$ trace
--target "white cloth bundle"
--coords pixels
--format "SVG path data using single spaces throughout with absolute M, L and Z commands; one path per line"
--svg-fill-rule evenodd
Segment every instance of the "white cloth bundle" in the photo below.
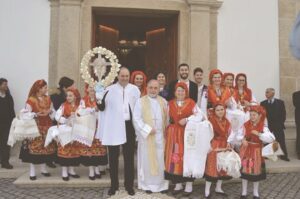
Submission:
M 73 141 L 72 136 L 72 127 L 67 125 L 61 125 L 57 126 L 53 126 L 49 128 L 47 134 L 44 146 L 46 147 L 54 140 L 58 141 L 62 146 L 64 146 Z
M 267 157 L 269 159 L 273 161 L 277 161 L 278 160 L 278 156 L 283 155 L 284 155 L 284 154 L 281 148 L 279 143 L 278 142 L 274 142 L 269 144 L 264 147 L 263 147 L 262 151 L 262 155 L 263 157 Z M 278 149 L 274 151 L 274 147 L 273 146 L 274 144 L 278 144 L 276 148 Z
M 91 146 L 93 141 L 96 130 L 96 118 L 95 114 L 85 114 L 87 115 L 79 116 L 81 117 L 76 116 L 73 127 L 72 132 L 72 139 L 88 146 Z
M 185 128 L 184 139 L 184 149 L 183 172 L 183 176 L 190 177 L 199 178 L 203 177 L 204 174 L 207 155 L 211 148 L 210 142 L 213 137 L 213 131 L 211 123 L 208 120 L 200 121 L 194 116 L 191 116 L 188 120 L 187 124 Z
M 8 142 L 6 143 L 10 146 L 12 146 L 17 142 L 15 141 L 20 141 L 26 139 L 32 139 L 36 137 L 40 136 L 39 130 L 37 126 L 36 122 L 33 118 L 21 119 L 20 119 L 16 117 L 16 118 L 13 119 L 10 130 L 9 135 Z
M 218 152 L 217 155 L 217 170 L 220 171 L 222 170 L 226 172 L 227 174 L 228 175 L 233 177 L 234 178 L 239 178 L 241 174 L 240 173 L 241 165 L 241 161 L 239 156 L 235 151 L 231 150 L 232 151 L 226 151 Z

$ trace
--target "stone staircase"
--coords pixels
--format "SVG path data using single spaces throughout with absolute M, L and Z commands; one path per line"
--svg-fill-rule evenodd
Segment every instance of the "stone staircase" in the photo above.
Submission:
M 12 155 L 11 162 L 14 166 L 13 170 L 0 169 L 0 177 L 5 178 L 17 178 L 14 182 L 15 186 L 28 187 L 92 187 L 109 187 L 110 185 L 109 172 L 107 171 L 105 176 L 104 174 L 101 179 L 97 179 L 93 181 L 89 180 L 88 175 L 88 168 L 81 166 L 75 169 L 77 173 L 81 176 L 79 179 L 74 179 L 70 178 L 70 181 L 66 182 L 61 179 L 61 170 L 59 166 L 55 169 L 49 169 L 52 175 L 51 177 L 45 177 L 40 175 L 39 170 L 37 165 L 37 180 L 33 181 L 29 180 L 29 165 L 21 162 L 18 158 L 19 148 L 20 150 L 20 144 L 17 144 L 12 150 Z M 286 136 L 286 142 L 290 160 L 290 162 L 279 160 L 275 162 L 267 160 L 266 162 L 267 168 L 268 173 L 295 172 L 300 172 L 300 162 L 297 158 L 295 150 L 296 140 L 296 132 L 295 127 L 288 127 L 285 132 Z M 121 155 L 120 157 L 119 168 L 120 185 L 124 184 L 123 183 L 123 160 Z M 203 179 L 199 179 L 194 183 L 204 183 Z M 239 179 L 229 181 L 229 183 L 239 181 Z

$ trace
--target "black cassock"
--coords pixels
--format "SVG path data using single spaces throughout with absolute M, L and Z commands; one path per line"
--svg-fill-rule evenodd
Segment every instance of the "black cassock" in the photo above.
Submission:
M 295 109 L 295 119 L 297 135 L 296 142 L 296 149 L 299 159 L 300 157 L 300 91 L 298 91 L 293 93 L 293 102 Z

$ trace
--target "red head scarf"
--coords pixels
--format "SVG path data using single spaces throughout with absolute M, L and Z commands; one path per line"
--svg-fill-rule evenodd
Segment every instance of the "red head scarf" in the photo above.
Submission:
M 189 91 L 187 86 L 186 83 L 182 82 L 177 82 L 179 83 L 176 83 L 174 91 L 174 96 L 175 94 L 175 93 L 178 87 L 183 88 L 184 89 L 186 94 L 185 97 L 185 98 L 189 98 Z
M 253 105 L 255 106 L 250 106 L 250 112 L 252 111 L 256 112 L 261 115 L 260 121 L 259 121 L 257 126 L 258 126 L 259 131 L 262 131 L 265 124 L 266 112 L 264 108 L 265 107 L 263 107 L 259 105 Z
M 147 94 L 146 88 L 147 86 L 147 78 L 145 74 L 143 73 L 145 72 L 139 71 L 135 71 L 131 74 L 130 83 L 134 84 L 135 77 L 138 75 L 144 76 L 143 77 L 143 83 L 140 89 L 141 93 L 141 96 L 143 96 Z
M 35 81 L 31 88 L 29 93 L 28 98 L 33 97 L 35 97 L 38 91 L 42 88 L 47 85 L 47 82 L 44 80 L 43 79 Z
M 222 137 L 226 139 L 227 140 L 228 135 L 230 127 L 230 123 L 228 119 L 226 117 L 226 105 L 222 103 L 216 103 L 214 107 L 212 112 L 211 113 L 209 117 L 209 121 L 210 121 L 213 127 L 214 133 L 216 138 L 217 137 Z M 215 113 L 215 110 L 217 106 L 223 106 L 224 108 L 225 113 L 221 121 L 220 121 L 218 117 Z
M 209 77 L 210 85 L 212 85 L 212 79 L 215 74 L 220 74 L 222 78 L 223 74 L 222 73 L 219 69 L 214 69 L 210 71 Z
M 89 85 L 87 84 L 85 84 L 85 97 L 84 95 L 83 99 L 85 103 L 85 106 L 88 107 L 94 107 L 98 106 L 96 104 L 96 97 L 94 94 L 94 101 L 91 101 L 88 89 L 89 89 Z
M 232 76 L 233 80 L 234 80 L 235 75 L 232 73 L 224 73 L 222 77 L 222 85 L 227 86 L 225 84 L 225 80 L 227 76 Z M 232 87 L 233 87 L 233 86 L 232 85 Z

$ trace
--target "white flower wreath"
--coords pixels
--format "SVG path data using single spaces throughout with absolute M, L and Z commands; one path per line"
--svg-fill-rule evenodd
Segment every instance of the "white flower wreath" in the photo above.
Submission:
M 82 58 L 80 70 L 81 76 L 85 82 L 86 83 L 91 86 L 95 88 L 96 94 L 98 101 L 101 100 L 105 92 L 105 88 L 112 84 L 115 79 L 117 76 L 121 66 L 118 62 L 117 56 L 114 53 L 107 49 L 100 46 L 98 47 L 92 48 L 94 49 L 88 51 Z M 98 78 L 98 81 L 94 79 L 91 75 L 89 70 L 89 66 L 93 66 L 94 71 L 93 71 Z M 104 78 L 107 68 L 108 64 L 109 65 L 111 66 L 110 71 L 106 77 Z M 98 54 L 98 58 L 95 59 L 94 62 L 90 63 L 91 59 L 97 54 Z M 107 59 L 110 62 L 106 62 Z

